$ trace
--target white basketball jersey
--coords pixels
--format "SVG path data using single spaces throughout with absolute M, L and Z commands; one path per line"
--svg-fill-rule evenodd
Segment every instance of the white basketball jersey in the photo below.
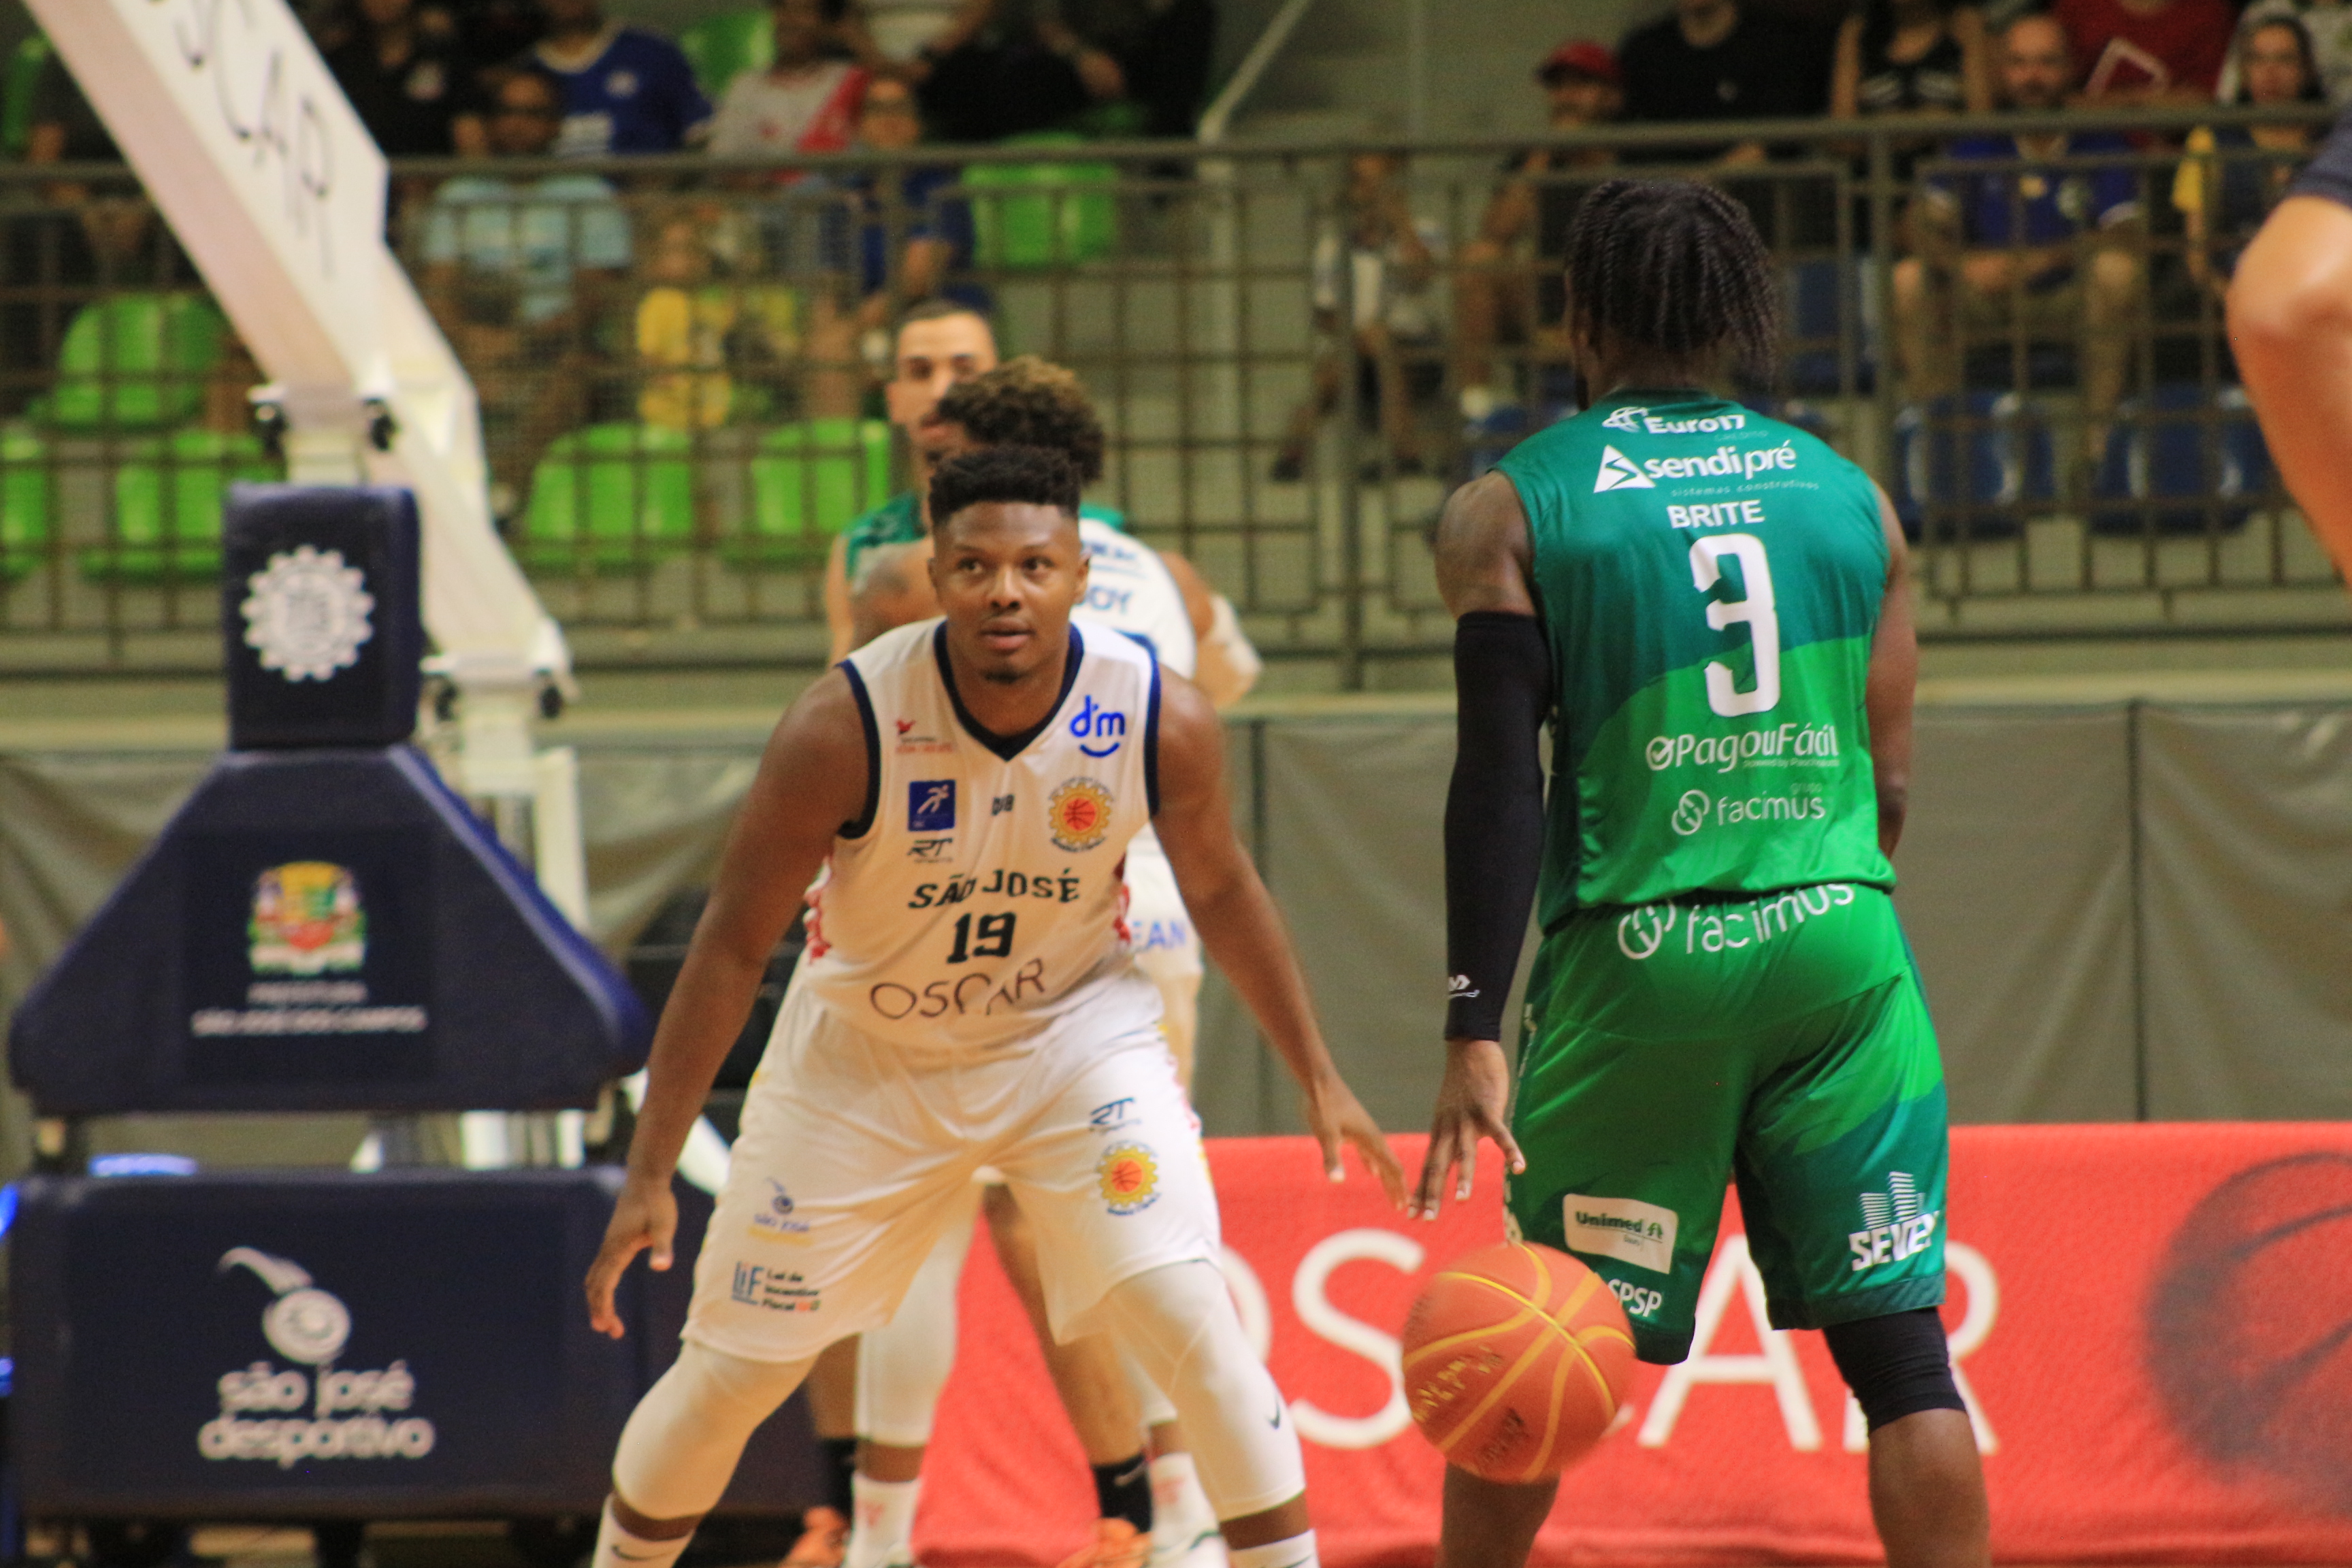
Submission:
M 1190 679 L 1197 667 L 1197 646 L 1189 611 L 1174 578 L 1155 551 L 1097 519 L 1081 517 L 1078 527 L 1090 563 L 1088 591 L 1073 614 L 1115 628 L 1146 642 L 1165 667 Z
M 1124 983 L 1150 993 L 1130 961 L 1121 858 L 1155 808 L 1160 668 L 1147 648 L 1125 637 L 1074 626 L 1062 699 L 1041 728 L 1024 736 L 988 737 L 970 720 L 949 679 L 943 621 L 933 619 L 885 633 L 844 661 L 866 728 L 870 781 L 865 819 L 836 837 L 824 884 L 812 894 L 806 980 L 821 1001 L 874 1037 L 915 1047 L 980 1047 L 1003 1044 L 1036 1029 L 1104 987 Z M 1153 995 L 1128 1027 L 1147 1026 L 1158 1013 Z

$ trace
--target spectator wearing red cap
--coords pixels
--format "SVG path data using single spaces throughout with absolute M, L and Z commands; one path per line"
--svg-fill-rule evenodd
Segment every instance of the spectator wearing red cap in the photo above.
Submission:
M 1587 190 L 1616 159 L 1613 148 L 1590 145 L 1565 148 L 1538 146 L 1515 153 L 1504 163 L 1505 182 L 1493 195 L 1480 221 L 1478 237 L 1462 249 L 1454 292 L 1457 363 L 1462 413 L 1474 427 L 1515 424 L 1519 417 L 1508 396 L 1498 398 L 1494 389 L 1494 350 L 1502 342 L 1528 348 L 1532 361 L 1566 361 L 1564 261 L 1568 230 Z M 1548 123 L 1554 132 L 1570 133 L 1609 124 L 1619 116 L 1623 100 L 1622 73 L 1613 51 L 1597 41 L 1572 38 L 1557 46 L 1534 72 L 1549 100 Z

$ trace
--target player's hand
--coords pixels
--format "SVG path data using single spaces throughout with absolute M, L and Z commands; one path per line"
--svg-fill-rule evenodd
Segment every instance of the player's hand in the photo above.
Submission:
M 1447 1044 L 1447 1062 L 1433 1113 L 1432 1133 L 1411 1214 L 1433 1222 L 1438 1215 L 1449 1173 L 1459 1168 L 1454 1195 L 1458 1202 L 1470 1197 L 1480 1138 L 1491 1139 L 1500 1149 L 1514 1174 L 1524 1173 L 1527 1163 L 1507 1124 L 1511 1074 L 1500 1043 L 1489 1040 L 1449 1039 Z
M 677 1203 L 667 1180 L 642 1183 L 633 1174 L 619 1194 L 604 1239 L 588 1274 L 585 1289 L 593 1329 L 617 1340 L 624 1336 L 625 1327 L 614 1306 L 617 1284 L 638 1251 L 650 1249 L 649 1267 L 666 1272 L 673 1264 L 673 1242 L 677 1222 Z
M 1381 1129 L 1347 1086 L 1334 1078 L 1307 1097 L 1306 1112 L 1311 1131 L 1319 1145 L 1327 1178 L 1335 1184 L 1343 1180 L 1342 1145 L 1352 1145 L 1367 1170 L 1380 1181 L 1391 1205 L 1401 1210 L 1406 1207 L 1406 1185 L 1402 1167 Z

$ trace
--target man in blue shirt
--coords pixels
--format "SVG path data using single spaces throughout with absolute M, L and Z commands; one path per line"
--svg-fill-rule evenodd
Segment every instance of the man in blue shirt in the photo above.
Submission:
M 1970 342 L 2062 338 L 2080 342 L 2085 461 L 2098 463 L 2122 389 L 2143 294 L 2143 218 L 2135 148 L 2118 133 L 2091 132 L 2033 136 L 1975 136 L 1956 141 L 1946 152 L 1948 161 L 1998 164 L 1983 174 L 1947 172 L 1931 174 L 1911 213 L 1918 254 L 1898 261 L 1893 275 L 1896 342 L 1911 397 L 1922 399 L 1956 391 Z M 2075 75 L 2066 35 L 2052 16 L 2036 13 L 2014 19 L 2001 35 L 1997 59 L 2003 100 L 2013 110 L 2046 111 L 2063 109 Z
M 675 153 L 699 145 L 708 137 L 713 112 L 681 50 L 674 44 L 649 31 L 604 19 L 598 0 L 539 0 L 548 29 L 529 58 L 563 84 L 565 115 L 554 149 L 556 155 L 581 157 Z

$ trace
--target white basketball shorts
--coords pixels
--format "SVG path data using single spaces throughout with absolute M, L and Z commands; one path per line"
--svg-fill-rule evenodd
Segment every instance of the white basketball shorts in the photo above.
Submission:
M 730 1171 L 698 1258 L 685 1338 L 747 1360 L 793 1361 L 888 1321 L 945 1224 L 970 1223 L 970 1184 L 982 1164 L 995 1167 L 1036 1229 L 1047 1309 L 1058 1339 L 1088 1332 L 1087 1315 L 1115 1284 L 1166 1263 L 1221 1257 L 1219 1217 L 1198 1130 L 1156 1022 L 1146 981 L 1130 973 L 1102 1003 L 1076 1007 L 1034 1036 L 984 1053 L 914 1053 L 874 1039 L 798 988 L 788 994 L 760 1071 L 751 1085 Z

